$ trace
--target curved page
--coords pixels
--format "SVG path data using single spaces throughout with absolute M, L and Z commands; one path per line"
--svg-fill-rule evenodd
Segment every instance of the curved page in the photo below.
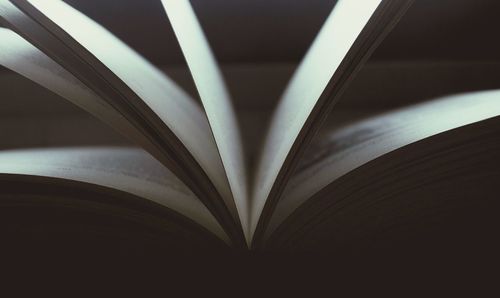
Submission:
M 8 29 L 0 28 L 0 65 L 1 65 L 27 78 L 53 92 L 92 114 L 111 127 L 137 144 L 154 154 L 156 149 L 148 140 L 119 113 L 71 74 L 17 34 Z
M 362 165 L 383 155 L 402 147 L 443 132 L 500 115 L 500 91 L 496 90 L 453 96 L 404 108 L 350 125 L 331 134 L 328 139 L 322 140 L 323 144 L 319 147 L 323 152 L 310 152 L 315 155 L 325 156 L 322 158 L 309 161 L 306 158 L 301 166 L 302 170 L 297 173 L 287 186 L 282 199 L 278 204 L 276 208 L 266 234 L 270 235 L 279 224 L 297 208 L 316 193 L 337 179 Z
M 73 180 L 98 185 L 115 189 L 135 195 L 162 205 L 187 217 L 209 230 L 227 243 L 231 242 L 219 224 L 204 205 L 169 171 L 144 151 L 133 148 L 107 147 L 95 147 L 81 148 L 74 148 L 29 149 L 6 151 L 0 151 L 0 172 L 7 174 L 29 175 Z
M 232 229 L 231 235 L 241 238 L 241 232 L 235 223 L 238 219 L 237 212 L 213 136 L 204 112 L 199 105 L 164 74 L 102 27 L 61 1 L 15 0 L 0 0 L 0 17 L 9 25 L 55 61 L 60 64 L 105 100 L 138 128 L 162 153 L 159 159 L 173 170 L 196 194 L 228 229 Z
M 291 80 L 282 97 L 274 114 L 269 132 L 266 138 L 257 171 L 251 204 L 251 226 L 252 232 L 262 233 L 283 188 L 302 150 L 321 123 L 345 86 L 380 41 L 408 7 L 411 0 L 339 0 Z
M 247 230 L 248 224 L 248 198 L 246 185 L 247 181 L 246 175 L 247 171 L 244 161 L 243 150 L 240 132 L 231 100 L 216 62 L 200 25 L 188 0 L 162 0 L 163 6 L 172 25 L 194 80 L 202 102 L 221 157 L 239 214 L 241 223 L 249 241 Z

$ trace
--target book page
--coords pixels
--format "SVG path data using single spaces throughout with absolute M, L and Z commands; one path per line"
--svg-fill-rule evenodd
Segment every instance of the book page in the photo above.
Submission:
M 287 186 L 282 199 L 278 204 L 266 234 L 270 234 L 283 220 L 308 199 L 316 193 L 337 179 L 368 162 L 376 158 L 407 145 L 446 131 L 490 118 L 500 116 L 500 91 L 495 90 L 452 96 L 404 108 L 367 119 L 330 133 L 330 135 L 320 140 L 316 150 L 310 150 L 302 161 L 296 173 Z
M 289 83 L 276 109 L 264 146 L 256 175 L 251 204 L 251 226 L 254 231 L 259 223 L 261 231 L 269 216 L 291 171 L 293 160 L 296 164 L 296 156 L 305 145 L 308 137 L 316 131 L 342 89 L 372 51 L 380 40 L 395 23 L 411 1 L 365 0 L 339 0 Z M 268 211 L 262 215 L 266 206 Z
M 92 114 L 126 137 L 154 154 L 156 149 L 148 140 L 119 113 L 71 74 L 17 34 L 8 29 L 0 28 L 0 65 L 5 67 L 27 78 L 53 92 Z
M 0 16 L 9 26 L 66 69 L 121 113 L 150 139 L 163 154 L 159 159 L 176 173 L 218 217 L 228 229 L 237 229 L 238 215 L 216 144 L 205 114 L 201 107 L 169 78 L 105 29 L 62 1 L 15 0 L 11 1 L 0 0 Z M 243 232 L 234 230 L 235 237 Z
M 65 179 L 93 184 L 111 188 L 135 195 L 162 205 L 183 215 L 203 226 L 226 242 L 230 243 L 228 236 L 210 212 L 179 179 L 157 161 L 141 149 L 121 147 L 76 147 L 68 148 L 30 149 L 0 151 L 0 173 L 6 174 L 29 175 Z
M 188 65 L 201 99 L 225 169 L 226 173 L 239 214 L 241 223 L 247 236 L 247 242 L 251 241 L 247 230 L 248 224 L 248 212 L 247 181 L 242 142 L 240 132 L 229 93 L 225 86 L 223 78 L 200 25 L 188 0 L 162 0 L 165 11 L 172 25 Z

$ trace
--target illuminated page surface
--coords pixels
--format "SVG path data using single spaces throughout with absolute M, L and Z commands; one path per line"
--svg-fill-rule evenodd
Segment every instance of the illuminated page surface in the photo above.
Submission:
M 183 174 L 183 179 L 192 187 L 197 190 L 197 194 L 216 208 L 225 221 L 230 221 L 225 214 L 228 209 L 233 218 L 237 218 L 237 212 L 213 136 L 203 109 L 189 96 L 164 74 L 101 26 L 61 1 L 12 0 L 30 14 L 29 18 L 9 1 L 0 0 L 0 15 L 9 22 L 13 22 L 28 35 L 36 36 L 36 30 L 58 37 L 58 45 L 47 44 L 69 56 L 76 54 L 81 60 L 79 64 L 92 67 L 92 73 L 82 73 L 82 75 L 92 78 L 104 79 L 98 83 L 106 90 L 116 90 L 126 98 L 128 106 L 143 117 L 140 121 L 150 121 L 148 115 L 154 114 L 159 119 L 147 128 L 165 139 L 171 146 L 170 151 L 164 154 L 177 163 L 177 174 Z M 38 24 L 30 24 L 31 18 L 36 18 L 44 27 L 33 28 Z M 186 150 L 176 145 L 182 143 Z M 48 19 L 57 25 L 49 25 Z M 140 107 L 148 107 L 152 113 Z M 55 60 L 64 57 L 50 57 Z M 191 156 L 197 163 L 191 162 Z
M 222 76 L 200 25 L 188 0 L 161 0 L 170 21 L 185 57 L 201 99 L 223 163 L 243 227 L 248 227 L 248 207 L 246 170 L 243 155 L 243 150 L 240 133 L 230 97 L 224 83 Z
M 290 82 L 281 99 L 272 120 L 270 130 L 265 142 L 256 177 L 251 204 L 251 231 L 254 232 L 269 195 L 277 177 L 295 141 L 319 98 L 327 86 L 330 80 L 353 44 L 382 0 L 340 0 L 334 8 Z
M 0 28 L 0 65 L 12 70 L 53 92 L 76 105 L 89 112 L 129 139 L 147 149 L 151 152 L 155 150 L 139 131 L 138 131 L 121 115 L 71 74 L 17 34 L 8 29 Z
M 140 97 L 182 141 L 193 152 L 200 152 L 201 142 L 210 137 L 206 135 L 209 130 L 204 113 L 192 98 L 163 73 L 101 26 L 73 8 L 61 1 L 31 0 L 14 2 L 27 2 L 32 5 L 66 32 L 107 67 Z M 209 144 L 208 140 L 204 145 Z
M 332 146 L 331 154 L 323 153 L 326 157 L 307 166 L 293 177 L 288 185 L 283 197 L 277 206 L 267 232 L 269 235 L 290 214 L 313 195 L 337 179 L 359 167 L 381 156 L 410 144 L 453 129 L 484 120 L 500 116 L 500 90 L 494 90 L 451 96 L 408 107 L 356 123 L 339 130 L 330 135 L 323 146 L 328 148 L 328 144 L 350 144 L 339 150 L 337 146 Z
M 136 148 L 104 147 L 90 147 L 86 148 L 68 148 L 30 149 L 6 151 L 0 151 L 0 173 L 28 175 L 57 178 L 82 182 L 98 185 L 115 189 L 135 195 L 162 205 L 179 213 L 195 221 L 212 232 L 227 243 L 231 243 L 219 224 L 204 205 L 169 171 L 144 151 Z

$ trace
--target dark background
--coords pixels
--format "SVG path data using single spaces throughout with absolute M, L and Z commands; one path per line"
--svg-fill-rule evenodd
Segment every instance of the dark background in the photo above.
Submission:
M 331 118 L 336 120 L 356 117 L 456 92 L 496 88 L 500 87 L 500 41 L 498 37 L 500 26 L 500 2 L 496 0 L 416 0 L 401 22 L 381 45 L 346 92 Z M 192 0 L 192 4 L 224 73 L 245 131 L 245 140 L 257 144 L 266 123 L 260 118 L 266 118 L 282 91 L 297 64 L 306 51 L 336 1 L 329 0 Z M 0 148 L 38 146 L 127 143 L 124 139 L 89 115 L 49 92 L 10 71 L 0 69 Z M 177 43 L 159 0 L 65 0 L 70 4 L 103 25 L 140 53 L 156 64 L 196 98 L 197 94 Z
M 193 0 L 191 2 L 217 57 L 221 63 L 244 63 L 297 62 L 303 55 L 323 22 L 335 4 L 334 0 Z M 448 60 L 452 59 L 467 60 L 496 60 L 500 58 L 500 42 L 497 37 L 500 26 L 500 2 L 493 0 L 417 0 L 399 25 L 374 55 L 373 60 Z M 162 65 L 182 64 L 183 60 L 172 31 L 159 1 L 155 0 L 65 0 L 70 4 L 106 27 L 153 62 Z

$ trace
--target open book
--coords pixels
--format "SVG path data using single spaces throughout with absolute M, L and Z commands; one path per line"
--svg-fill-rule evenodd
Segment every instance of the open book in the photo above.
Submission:
M 54 206 L 91 213 L 93 217 L 118 219 L 133 227 L 125 231 L 147 230 L 149 235 L 174 247 L 226 247 L 272 249 L 313 249 L 340 246 L 358 241 L 375 229 L 382 229 L 407 213 L 416 212 L 417 207 L 407 208 L 423 195 L 430 202 L 440 202 L 445 193 L 459 188 L 449 187 L 456 174 L 466 181 L 462 185 L 480 180 L 485 191 L 499 177 L 492 164 L 500 159 L 499 141 L 494 139 L 500 129 L 500 92 L 493 91 L 450 97 L 387 113 L 334 129 L 320 128 L 344 90 L 366 60 L 411 4 L 412 0 L 340 0 L 335 6 L 286 88 L 273 115 L 256 164 L 251 166 L 246 163 L 245 150 L 230 96 L 206 39 L 188 0 L 163 0 L 162 4 L 175 33 L 196 86 L 201 102 L 196 101 L 163 73 L 98 24 L 61 1 L 31 0 L 0 0 L 0 20 L 6 28 L 0 30 L 0 63 L 64 98 L 92 114 L 134 143 L 139 148 L 107 147 L 49 148 L 5 151 L 0 153 L 0 180 L 3 202 L 18 206 Z M 491 175 L 475 175 L 478 166 Z

